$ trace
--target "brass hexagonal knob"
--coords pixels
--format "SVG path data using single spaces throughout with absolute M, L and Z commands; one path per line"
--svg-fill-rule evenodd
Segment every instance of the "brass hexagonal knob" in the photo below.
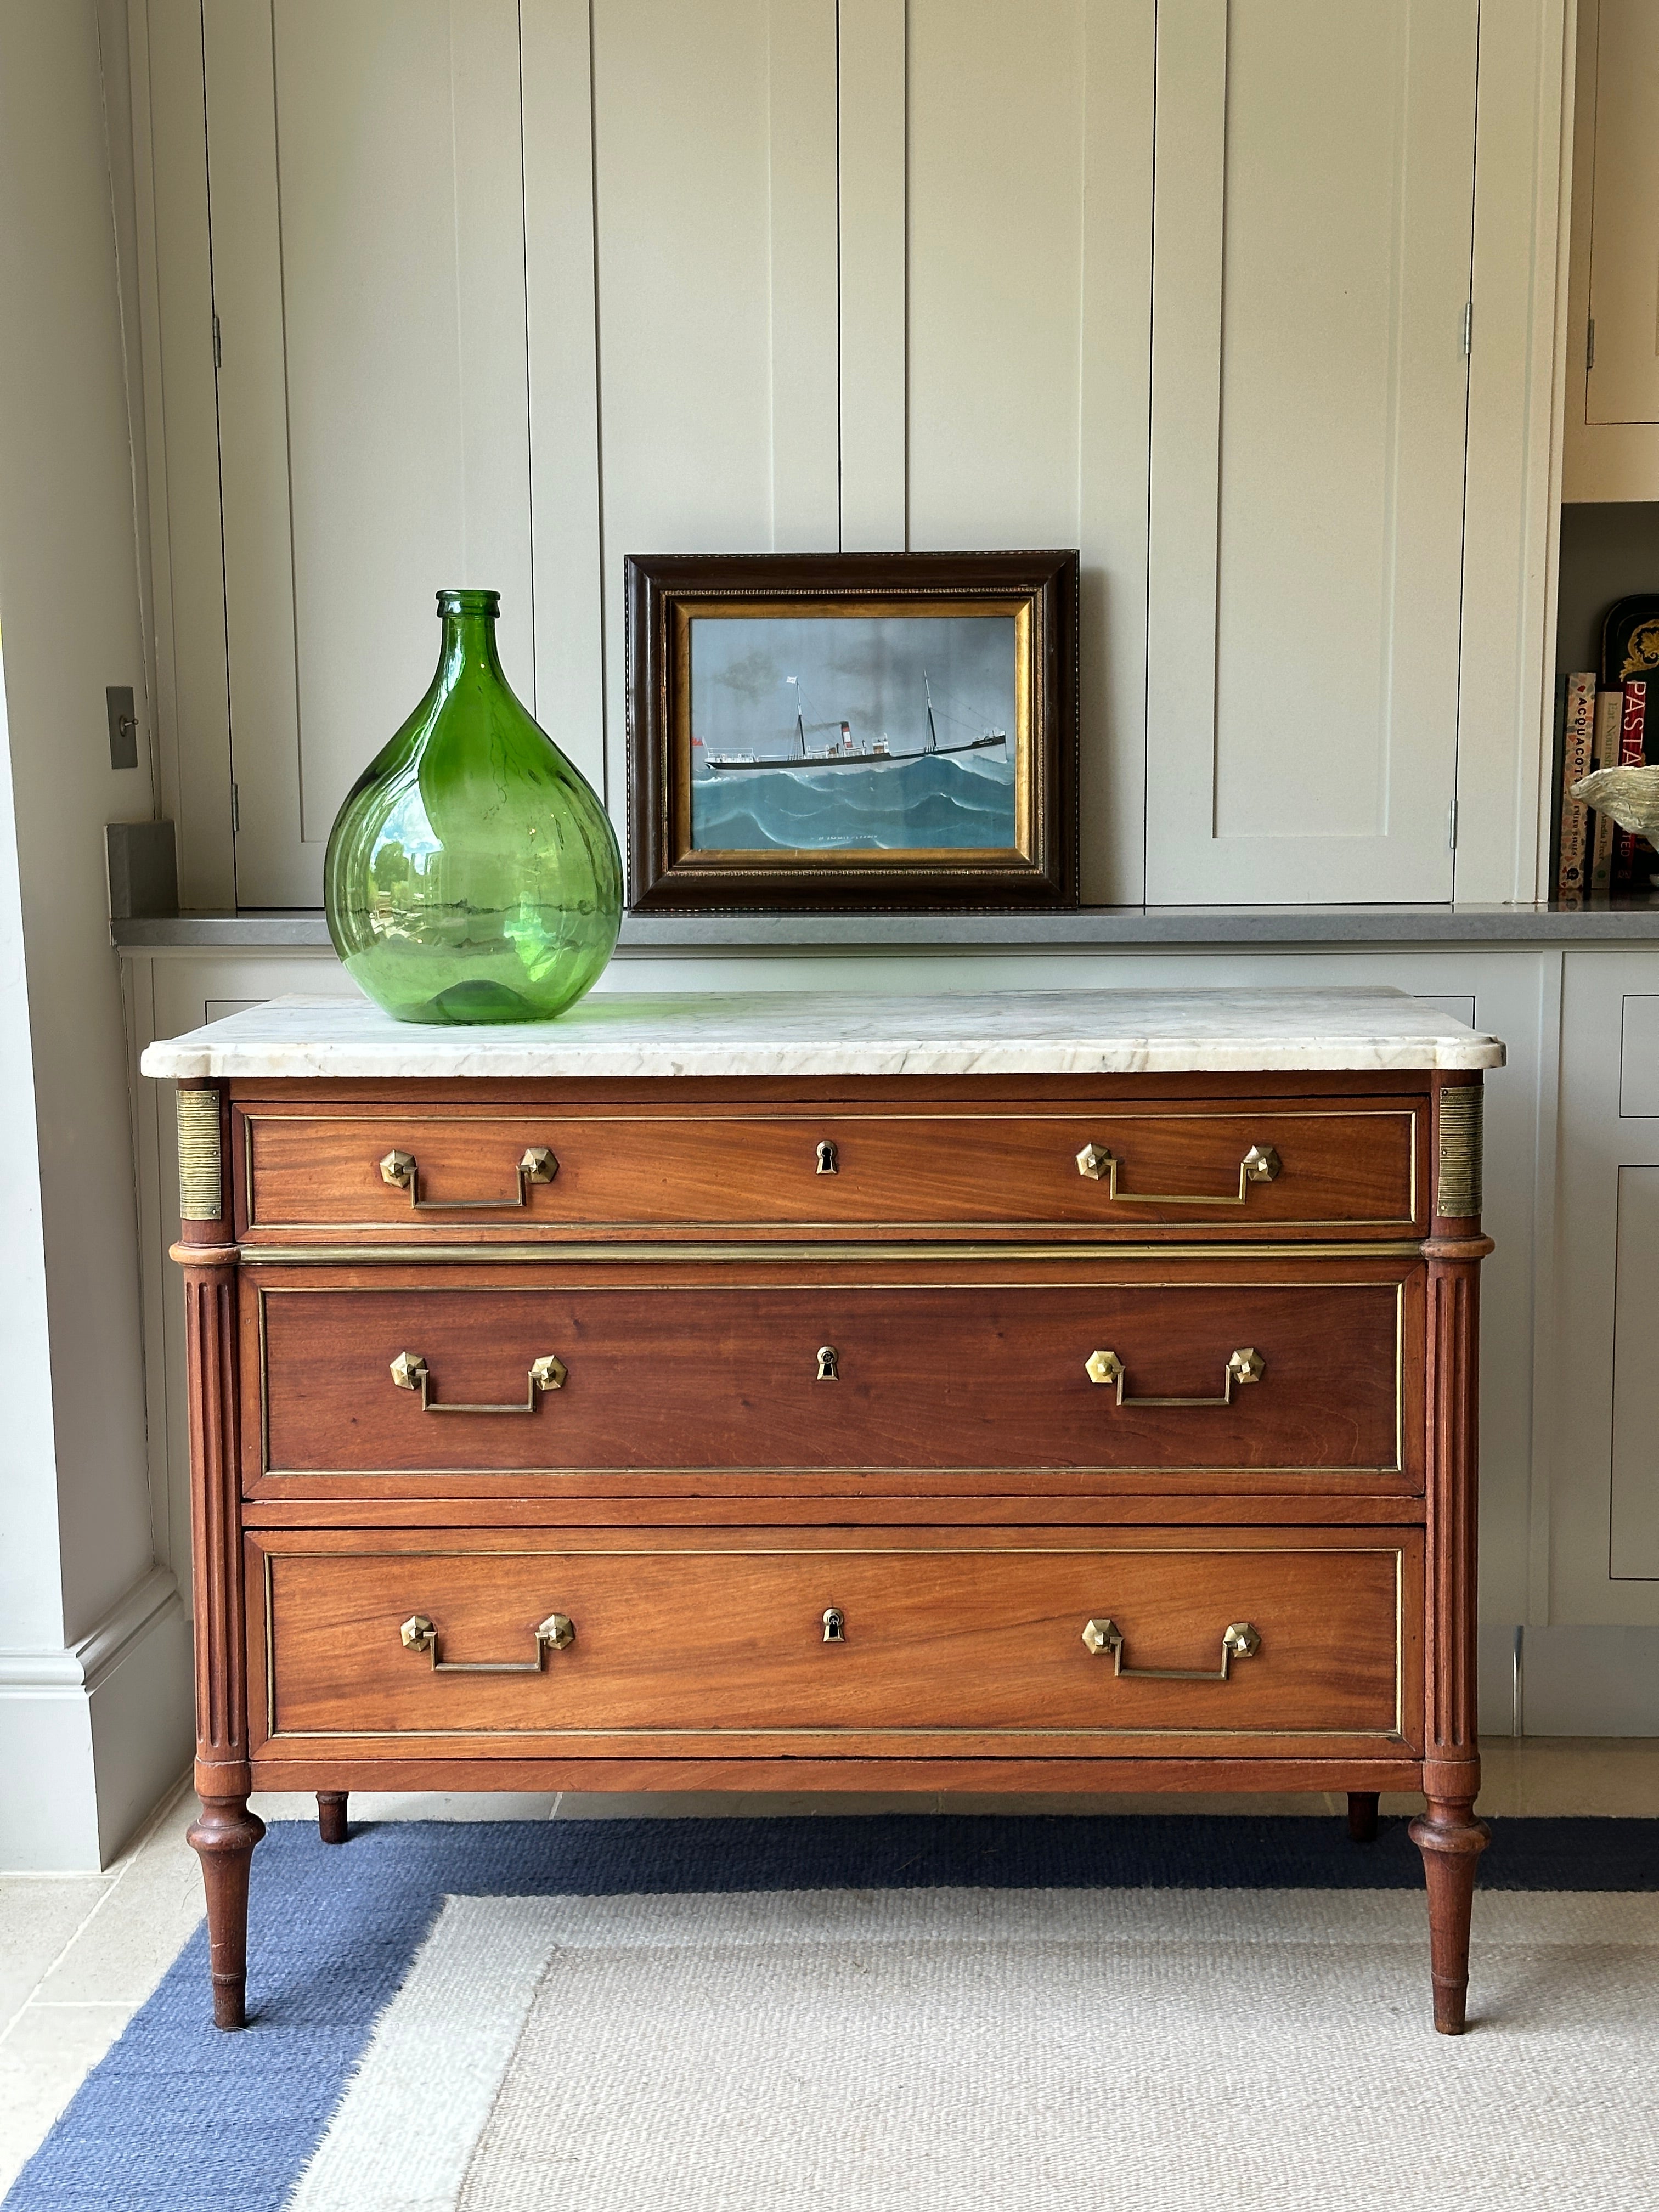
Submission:
M 389 1186 L 408 1188 L 416 1167 L 415 1157 L 394 1148 L 380 1159 L 379 1166 L 382 1179 Z
M 1119 1649 L 1122 1643 L 1122 1636 L 1115 1621 L 1109 1617 L 1088 1619 L 1081 1633 L 1081 1639 L 1091 1654 L 1097 1655 Z
M 1091 1141 L 1076 1155 L 1076 1164 L 1079 1174 L 1087 1179 L 1099 1181 L 1107 1176 L 1113 1164 L 1113 1154 L 1107 1149 Z
M 1241 1385 L 1255 1383 L 1261 1379 L 1265 1372 L 1265 1361 L 1261 1354 L 1253 1348 L 1243 1348 L 1233 1351 L 1227 1362 L 1227 1372 L 1233 1382 Z
M 568 1370 L 557 1355 L 545 1355 L 534 1360 L 529 1369 L 530 1381 L 536 1389 L 544 1391 L 555 1390 L 562 1388 L 568 1377 Z
M 1258 1631 L 1249 1622 L 1231 1624 L 1223 1633 L 1223 1653 L 1236 1658 L 1248 1658 L 1255 1656 L 1261 1647 L 1261 1638 Z
M 1085 1362 L 1085 1371 L 1091 1382 L 1099 1385 L 1116 1384 L 1123 1376 L 1124 1369 L 1116 1354 L 1109 1349 L 1097 1349 L 1091 1352 Z
M 397 1356 L 390 1364 L 392 1376 L 397 1387 L 411 1391 L 419 1390 L 428 1373 L 427 1366 L 422 1356 L 405 1352 Z
M 1281 1170 L 1280 1159 L 1274 1147 L 1269 1146 L 1251 1145 L 1241 1164 L 1242 1177 L 1245 1182 L 1266 1183 L 1275 1180 Z
M 404 1622 L 400 1632 L 402 1643 L 407 1648 L 418 1650 L 429 1650 L 435 1641 L 436 1632 L 434 1624 L 428 1618 L 417 1613 Z
M 550 1183 L 558 1171 L 558 1162 L 551 1149 L 541 1146 L 532 1146 L 525 1151 L 519 1164 L 520 1172 L 525 1182 L 538 1184 Z
M 536 1635 L 538 1644 L 555 1649 L 562 1650 L 568 1648 L 575 1638 L 575 1626 L 570 1617 L 554 1612 L 537 1627 Z

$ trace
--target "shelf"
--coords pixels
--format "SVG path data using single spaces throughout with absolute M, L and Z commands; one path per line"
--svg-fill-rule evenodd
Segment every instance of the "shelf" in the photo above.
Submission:
M 1477 904 L 1372 907 L 1194 908 L 1103 908 L 1048 915 L 720 915 L 626 917 L 617 957 L 737 952 L 1002 953 L 1297 946 L 1659 944 L 1659 903 L 1644 901 L 1568 911 L 1551 906 Z M 200 913 L 113 921 L 114 942 L 124 951 L 327 949 L 330 939 L 319 910 Z

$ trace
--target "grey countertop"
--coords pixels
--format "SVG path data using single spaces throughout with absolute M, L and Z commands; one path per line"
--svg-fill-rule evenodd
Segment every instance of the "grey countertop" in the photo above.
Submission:
M 1463 904 L 1252 908 L 1098 908 L 1050 914 L 625 916 L 617 956 L 692 954 L 721 951 L 1053 951 L 1246 946 L 1659 944 L 1659 902 L 1567 910 L 1543 905 Z M 329 945 L 325 918 L 318 910 L 188 912 L 175 916 L 119 919 L 112 923 L 115 943 L 125 950 L 222 949 L 252 951 Z

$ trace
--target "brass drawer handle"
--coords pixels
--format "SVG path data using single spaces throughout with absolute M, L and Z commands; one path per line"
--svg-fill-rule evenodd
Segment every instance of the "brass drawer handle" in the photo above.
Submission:
M 1127 1371 L 1115 1352 L 1107 1348 L 1093 1351 L 1085 1364 L 1090 1382 L 1101 1386 L 1115 1384 L 1116 1403 L 1152 1407 L 1224 1407 L 1231 1404 L 1235 1388 L 1260 1382 L 1265 1373 L 1265 1359 L 1254 1348 L 1237 1349 L 1229 1356 L 1224 1375 L 1224 1391 L 1219 1396 L 1186 1396 L 1126 1395 Z
M 501 1404 L 439 1403 L 432 1400 L 429 1371 L 422 1355 L 404 1352 L 390 1363 L 392 1376 L 397 1388 L 419 1393 L 422 1412 L 436 1414 L 458 1413 L 515 1414 L 534 1413 L 539 1394 L 563 1388 L 568 1371 L 556 1355 L 544 1355 L 533 1361 L 529 1367 L 526 1401 Z
M 570 1617 L 554 1612 L 535 1628 L 536 1656 L 526 1661 L 456 1662 L 440 1657 L 438 1629 L 428 1617 L 417 1613 L 403 1623 L 400 1631 L 402 1644 L 408 1649 L 429 1652 L 432 1671 L 503 1674 L 540 1673 L 549 1650 L 565 1650 L 574 1641 L 575 1627 Z
M 1260 1632 L 1249 1622 L 1233 1623 L 1224 1631 L 1221 1644 L 1221 1662 L 1218 1670 L 1131 1667 L 1124 1663 L 1125 1635 L 1110 1617 L 1090 1618 L 1082 1630 L 1082 1639 L 1090 1652 L 1097 1656 L 1109 1650 L 1114 1657 L 1114 1675 L 1179 1680 L 1229 1680 L 1232 1661 L 1253 1657 L 1261 1648 Z
M 534 1146 L 526 1149 L 516 1166 L 517 1191 L 514 1198 L 431 1200 L 419 1195 L 419 1169 L 414 1155 L 395 1149 L 380 1159 L 379 1167 L 381 1178 L 387 1185 L 409 1190 L 411 1211 L 523 1210 L 528 1207 L 530 1185 L 551 1183 L 559 1169 L 556 1158 L 548 1147 Z
M 1088 1180 L 1107 1182 L 1107 1197 L 1113 1201 L 1177 1206 L 1243 1206 L 1247 1201 L 1249 1185 L 1273 1182 L 1281 1171 L 1281 1160 L 1273 1146 L 1251 1145 L 1239 1164 L 1237 1194 L 1217 1196 L 1127 1192 L 1119 1188 L 1118 1176 L 1122 1163 L 1108 1149 L 1091 1141 L 1075 1156 L 1079 1174 Z

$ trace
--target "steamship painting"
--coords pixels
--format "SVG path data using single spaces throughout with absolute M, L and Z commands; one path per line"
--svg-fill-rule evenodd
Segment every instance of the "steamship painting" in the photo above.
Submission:
M 976 849 L 1006 848 L 1013 842 L 1017 738 L 1014 622 L 1006 616 L 696 619 L 691 626 L 692 842 L 703 850 Z

